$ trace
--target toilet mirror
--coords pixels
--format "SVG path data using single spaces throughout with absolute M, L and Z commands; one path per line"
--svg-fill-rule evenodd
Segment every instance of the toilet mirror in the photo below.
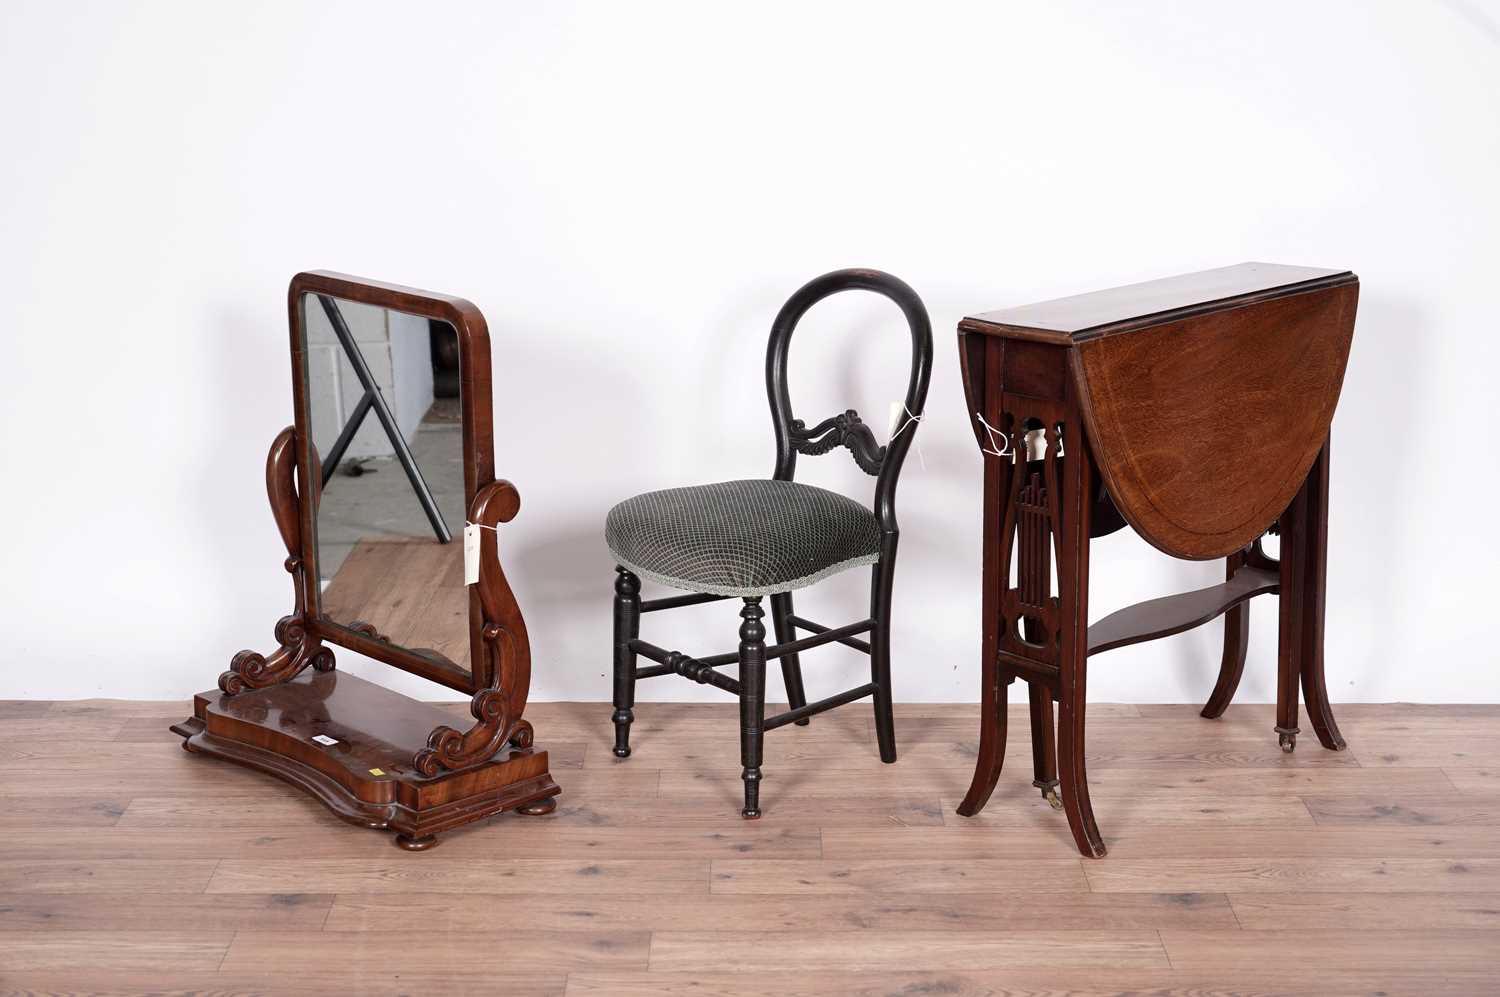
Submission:
M 312 445 L 299 447 L 300 490 L 314 499 L 303 507 L 303 542 L 309 609 L 323 638 L 467 692 L 486 684 L 484 654 L 476 655 L 470 587 L 465 584 L 464 528 L 477 488 L 492 479 L 488 339 L 481 318 L 469 303 L 365 282 L 344 282 L 338 275 L 313 273 L 295 279 L 290 299 L 299 437 Z

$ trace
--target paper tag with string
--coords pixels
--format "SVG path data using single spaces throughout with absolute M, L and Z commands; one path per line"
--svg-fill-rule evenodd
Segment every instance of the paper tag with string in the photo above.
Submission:
M 911 412 L 906 406 L 904 401 L 891 401 L 889 410 L 890 416 L 888 428 L 887 447 L 898 436 L 912 426 L 921 421 L 922 416 Z M 915 444 L 920 464 L 925 471 L 925 459 L 920 444 Z
M 470 585 L 477 584 L 479 577 L 480 551 L 480 525 L 473 523 L 466 523 L 464 530 L 464 550 L 465 584 Z
M 887 438 L 888 442 L 894 438 L 902 423 L 902 418 L 905 413 L 904 403 L 898 400 L 890 402 Z

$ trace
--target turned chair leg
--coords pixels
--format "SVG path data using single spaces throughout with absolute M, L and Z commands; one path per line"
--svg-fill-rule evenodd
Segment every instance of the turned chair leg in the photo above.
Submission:
M 740 700 L 742 773 L 745 801 L 742 816 L 748 819 L 760 818 L 759 794 L 764 730 L 765 650 L 766 631 L 761 621 L 764 614 L 760 605 L 761 597 L 746 597 L 741 612 L 739 655 L 741 692 Z
M 1201 712 L 1201 716 L 1211 719 L 1219 718 L 1228 707 L 1240 683 L 1246 662 L 1249 634 L 1249 602 L 1231 608 L 1225 613 L 1224 643 L 1220 672 L 1214 689 Z M 1228 558 L 1226 564 L 1226 580 L 1232 579 L 1238 567 L 1244 563 L 1244 554 L 1235 554 Z
M 638 637 L 640 616 L 639 579 L 623 567 L 617 566 L 614 607 L 614 710 L 612 718 L 615 729 L 614 754 L 621 759 L 630 756 L 629 735 L 632 722 L 636 676 L 636 655 L 628 643 Z
M 898 759 L 895 741 L 890 670 L 890 612 L 893 577 L 894 543 L 890 542 L 882 549 L 881 560 L 874 566 L 872 581 L 872 615 L 876 623 L 870 635 L 871 682 L 875 687 L 873 705 L 878 748 L 882 763 L 893 763 Z
M 788 643 L 796 640 L 796 633 L 790 619 L 794 612 L 791 592 L 770 595 L 771 613 L 777 643 Z M 802 708 L 807 703 L 798 654 L 793 653 L 781 657 L 780 662 L 790 709 Z M 805 717 L 794 722 L 800 726 L 808 726 L 811 719 Z

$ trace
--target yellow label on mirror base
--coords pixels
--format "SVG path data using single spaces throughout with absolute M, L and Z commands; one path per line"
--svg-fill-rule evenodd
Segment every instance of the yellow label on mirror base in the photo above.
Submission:
M 372 768 L 368 770 L 370 774 L 376 776 L 381 776 L 385 775 L 384 771 L 379 768 Z

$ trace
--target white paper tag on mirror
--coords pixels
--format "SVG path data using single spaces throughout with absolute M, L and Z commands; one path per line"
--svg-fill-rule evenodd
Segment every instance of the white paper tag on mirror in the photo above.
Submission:
M 464 549 L 465 585 L 477 584 L 479 577 L 480 545 L 480 527 L 476 524 L 470 523 L 465 525 L 464 534 Z

